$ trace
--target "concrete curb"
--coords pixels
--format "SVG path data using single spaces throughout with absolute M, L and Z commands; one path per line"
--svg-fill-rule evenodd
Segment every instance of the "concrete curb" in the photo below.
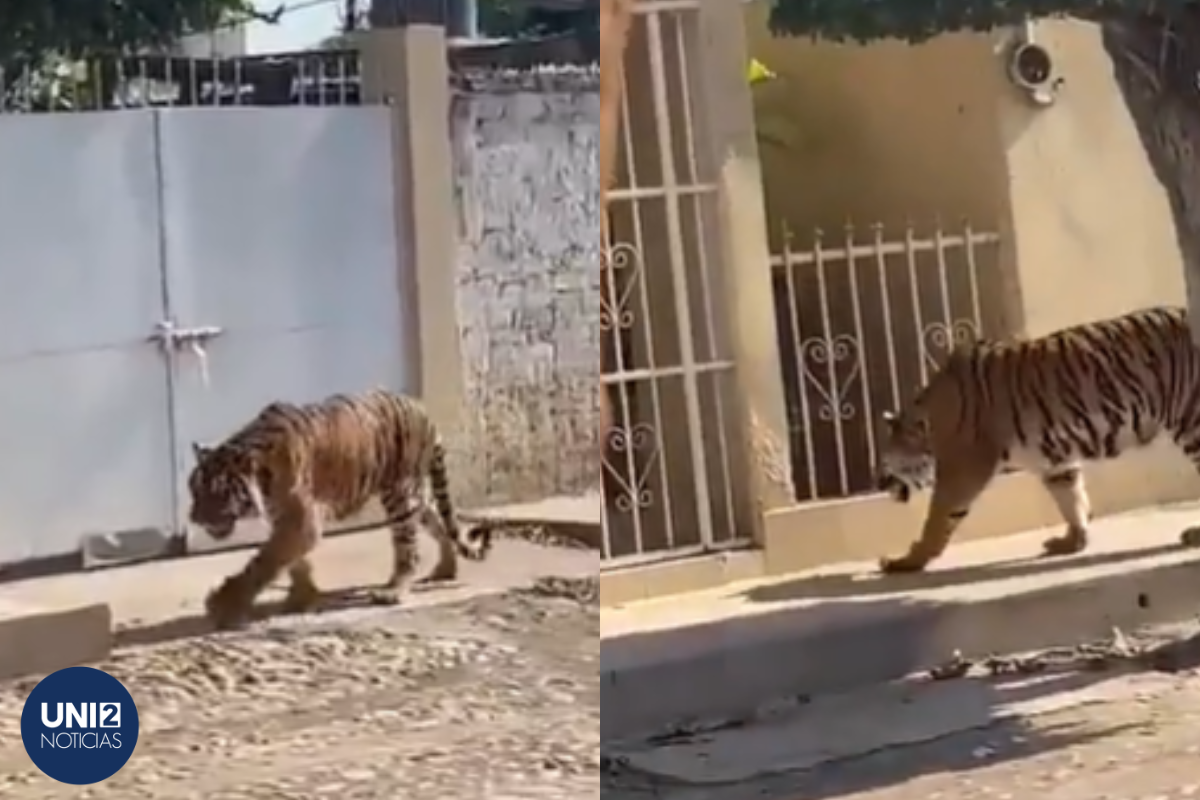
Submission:
M 48 610 L 0 607 L 0 676 L 0 680 L 53 672 L 60 669 L 105 659 L 112 653 L 112 614 L 108 603 L 95 603 L 74 608 Z
M 743 713 L 769 700 L 852 690 L 866 685 L 896 679 L 945 661 L 957 649 L 967 656 L 1040 649 L 1109 636 L 1114 626 L 1127 630 L 1142 625 L 1181 621 L 1200 612 L 1200 562 L 1192 559 L 1163 564 L 1129 564 L 1129 569 L 1092 578 L 974 600 L 941 602 L 902 596 L 885 599 L 876 613 L 835 614 L 824 625 L 788 625 L 788 610 L 676 629 L 604 639 L 601 649 L 602 740 L 617 740 L 656 730 L 683 720 Z M 677 652 L 670 641 L 647 647 L 637 639 L 677 637 Z M 657 655 L 638 657 L 637 649 L 657 651 Z

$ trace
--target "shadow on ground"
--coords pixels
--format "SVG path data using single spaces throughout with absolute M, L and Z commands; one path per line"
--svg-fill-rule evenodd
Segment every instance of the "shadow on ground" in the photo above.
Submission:
M 1030 759 L 1064 749 L 1079 747 L 1142 728 L 1137 721 L 1122 721 L 1103 725 L 1089 722 L 1034 725 L 1018 716 L 1001 717 L 1001 711 L 1022 703 L 1046 702 L 1053 708 L 1055 695 L 1094 690 L 1103 698 L 1103 682 L 1145 671 L 1183 672 L 1200 666 L 1200 634 L 1195 633 L 1154 647 L 1136 659 L 1115 661 L 1089 669 L 1068 668 L 1032 680 L 1027 676 L 959 679 L 962 684 L 977 684 L 972 696 L 989 699 L 989 707 L 977 710 L 979 717 L 992 723 L 970 729 L 948 730 L 940 734 L 932 728 L 915 741 L 887 745 L 756 782 L 757 797 L 777 796 L 795 800 L 829 800 L 897 787 L 922 776 L 944 773 L 962 773 Z M 1114 695 L 1112 702 L 1122 702 L 1122 696 Z M 621 797 L 605 793 L 606 799 Z
M 806 649 L 763 651 L 717 665 L 698 658 L 695 668 L 658 681 L 642 675 L 648 686 L 639 698 L 602 683 L 603 717 L 630 712 L 627 704 L 649 704 L 674 695 L 690 697 L 698 715 L 711 723 L 687 722 L 659 730 L 659 734 L 604 744 L 602 797 L 611 800 L 655 797 L 670 800 L 829 800 L 897 787 L 920 776 L 971 771 L 1084 745 L 1129 731 L 1130 724 L 1030 725 L 1021 715 L 1035 709 L 1045 711 L 1094 701 L 1120 689 L 1111 679 L 1147 671 L 1178 672 L 1200 667 L 1200 634 L 1191 629 L 1128 654 L 1070 646 L 1093 637 L 1095 629 L 1109 633 L 1107 619 L 1098 619 L 1091 629 L 1062 631 L 1042 662 L 1026 661 L 1023 674 L 986 674 L 932 681 L 923 671 L 933 666 L 928 657 L 946 638 L 946 620 L 939 612 L 915 613 L 898 599 L 821 604 L 822 616 L 848 605 L 876 607 L 884 620 L 874 635 L 859 628 L 851 638 Z M 897 689 L 891 685 L 892 700 L 875 704 L 863 696 L 883 686 L 830 697 L 838 681 L 857 689 L 880 658 L 892 665 L 907 664 L 918 676 Z M 729 713 L 742 687 L 757 680 L 760 700 L 764 693 L 780 699 L 746 714 Z M 797 624 L 798 611 L 780 612 L 775 624 Z M 685 647 L 662 632 L 660 647 Z M 696 636 L 731 636 L 711 629 Z M 1063 700 L 1070 694 L 1093 700 Z
M 741 595 L 752 601 L 767 603 L 806 599 L 858 597 L 900 594 L 917 590 L 976 584 L 988 581 L 1034 576 L 1067 569 L 1076 569 L 1116 564 L 1178 552 L 1183 546 L 1172 544 L 1141 549 L 1057 557 L 1040 556 L 964 567 L 938 568 L 933 565 L 925 573 L 882 575 L 878 573 L 812 575 L 792 580 L 752 587 Z
M 158 644 L 215 633 L 211 620 L 201 614 L 189 614 L 175 617 L 151 624 L 126 624 L 118 627 L 114 634 L 114 647 L 139 646 Z M 324 592 L 321 604 L 305 616 L 309 617 L 354 609 L 395 606 L 399 604 L 382 601 L 378 592 L 381 587 L 365 585 Z M 299 615 L 285 613 L 281 600 L 259 600 L 255 607 L 250 624 L 285 620 Z M 458 581 L 442 584 L 417 585 L 411 591 L 417 594 L 442 591 L 462 586 Z

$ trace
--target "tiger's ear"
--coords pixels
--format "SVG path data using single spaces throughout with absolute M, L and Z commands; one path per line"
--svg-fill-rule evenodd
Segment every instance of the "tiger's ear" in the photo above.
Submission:
M 199 463 L 212 452 L 212 448 L 205 447 L 197 442 L 192 442 L 192 448 L 194 457 L 196 462 Z
M 899 420 L 897 415 L 892 411 L 884 410 L 881 415 L 883 421 L 888 429 L 894 429 L 897 425 Z

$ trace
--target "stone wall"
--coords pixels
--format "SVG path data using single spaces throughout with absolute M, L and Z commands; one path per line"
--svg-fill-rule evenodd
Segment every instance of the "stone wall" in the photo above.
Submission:
M 598 71 L 549 68 L 532 72 L 497 72 L 456 76 L 453 121 L 456 196 L 459 210 L 458 306 L 466 374 L 467 407 L 474 415 L 457 437 L 456 469 L 465 506 L 528 501 L 556 495 L 579 494 L 600 485 L 596 437 L 598 412 L 600 243 L 598 157 Z

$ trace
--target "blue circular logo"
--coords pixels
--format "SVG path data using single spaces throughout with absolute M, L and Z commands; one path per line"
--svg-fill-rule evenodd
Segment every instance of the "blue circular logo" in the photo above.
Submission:
M 49 777 L 67 784 L 84 785 L 97 783 L 113 776 L 125 765 L 135 749 L 139 731 L 138 713 L 130 692 L 113 675 L 91 667 L 78 666 L 62 669 L 43 678 L 26 699 L 21 718 L 23 744 L 34 765 Z

